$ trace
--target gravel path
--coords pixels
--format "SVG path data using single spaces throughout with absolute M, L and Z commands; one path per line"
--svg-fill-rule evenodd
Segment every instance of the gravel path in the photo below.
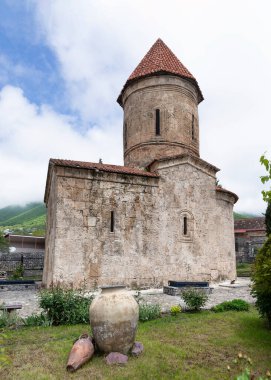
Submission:
M 207 309 L 219 303 L 227 300 L 231 300 L 235 298 L 240 298 L 250 303 L 254 303 L 254 300 L 250 294 L 250 280 L 245 278 L 238 278 L 235 285 L 231 285 L 228 283 L 222 283 L 218 285 L 214 285 L 206 306 Z M 38 306 L 38 290 L 34 290 L 10 291 L 0 290 L 0 304 L 3 303 L 13 304 L 20 303 L 22 304 L 22 309 L 17 311 L 21 317 L 25 317 L 34 313 L 38 313 L 40 310 Z M 180 304 L 184 308 L 184 303 L 180 296 L 172 296 L 163 294 L 162 289 L 141 290 L 140 295 L 142 302 L 159 304 L 163 312 L 169 311 L 171 306 Z

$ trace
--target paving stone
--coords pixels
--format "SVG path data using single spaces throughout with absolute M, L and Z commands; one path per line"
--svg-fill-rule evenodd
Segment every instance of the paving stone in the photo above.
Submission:
M 250 280 L 248 279 L 238 278 L 235 284 L 231 285 L 228 283 L 214 285 L 212 292 L 205 307 L 207 309 L 224 301 L 228 301 L 237 298 L 242 299 L 250 303 L 254 303 L 255 299 L 250 294 Z M 11 304 L 22 303 L 22 309 L 17 311 L 18 315 L 22 317 L 25 317 L 34 313 L 39 313 L 41 310 L 38 304 L 38 290 L 8 291 L 0 290 L 0 304 L 5 302 Z M 169 312 L 171 307 L 175 305 L 179 305 L 185 310 L 185 304 L 180 296 L 172 296 L 162 293 L 162 289 L 156 289 L 154 290 L 147 290 L 140 292 L 140 302 L 152 304 L 159 304 L 161 308 L 162 312 Z

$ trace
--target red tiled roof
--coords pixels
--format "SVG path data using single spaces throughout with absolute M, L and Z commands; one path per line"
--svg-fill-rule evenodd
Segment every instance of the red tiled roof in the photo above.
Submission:
M 126 174 L 141 176 L 152 177 L 159 177 L 159 175 L 153 172 L 150 172 L 130 167 L 115 165 L 106 164 L 100 163 L 86 162 L 69 160 L 61 159 L 54 159 L 50 158 L 49 165 L 55 165 L 76 168 L 89 169 L 100 170 L 98 171 Z
M 195 78 L 161 39 L 158 39 L 150 49 L 130 76 L 125 84 L 121 93 L 118 99 L 118 103 L 122 104 L 122 94 L 125 89 L 129 83 L 135 80 L 149 76 L 153 75 L 162 74 L 174 74 L 183 78 L 185 78 L 193 82 L 196 86 L 198 91 L 199 97 L 199 102 L 203 100 L 203 97 L 201 91 Z
M 255 217 L 253 218 L 246 218 L 235 220 L 234 225 L 235 230 L 241 230 L 249 231 L 266 230 L 265 222 L 265 218 L 263 217 Z

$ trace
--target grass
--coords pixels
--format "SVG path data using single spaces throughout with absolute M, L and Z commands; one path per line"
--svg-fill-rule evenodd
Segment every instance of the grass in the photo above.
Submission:
M 231 366 L 238 353 L 242 352 L 250 357 L 253 362 L 253 368 L 263 374 L 271 367 L 271 331 L 266 330 L 263 322 L 258 316 L 256 309 L 249 312 L 228 312 L 216 314 L 208 311 L 193 314 L 182 313 L 175 317 L 169 316 L 158 320 L 140 323 L 136 339 L 144 344 L 144 353 L 138 358 L 130 358 L 126 367 L 106 366 L 102 356 L 96 356 L 74 375 L 66 372 L 65 368 L 68 355 L 74 340 L 84 332 L 89 332 L 89 327 L 85 325 L 51 327 L 21 328 L 15 331 L 6 330 L 5 346 L 12 363 L 0 371 L 0 378 L 21 380 L 26 379 L 46 380 L 53 379 L 118 379 L 187 379 L 191 380 L 202 379 L 232 379 L 241 370 L 227 371 L 227 365 Z
M 238 263 L 237 266 L 237 276 L 240 277 L 250 277 L 251 275 L 253 264 L 251 263 Z

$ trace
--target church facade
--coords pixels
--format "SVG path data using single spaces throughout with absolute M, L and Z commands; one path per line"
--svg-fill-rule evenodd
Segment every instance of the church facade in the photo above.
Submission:
M 55 284 L 77 287 L 85 286 L 90 289 L 103 285 L 123 284 L 135 288 L 163 286 L 170 280 L 205 281 L 233 280 L 236 276 L 234 235 L 233 206 L 238 198 L 235 194 L 216 185 L 216 174 L 219 169 L 200 158 L 199 149 L 199 135 L 198 104 L 204 99 L 196 80 L 162 40 L 158 39 L 125 83 L 118 100 L 124 111 L 123 132 L 124 166 L 56 159 L 49 160 L 45 197 L 48 213 L 43 283 L 46 287 Z

